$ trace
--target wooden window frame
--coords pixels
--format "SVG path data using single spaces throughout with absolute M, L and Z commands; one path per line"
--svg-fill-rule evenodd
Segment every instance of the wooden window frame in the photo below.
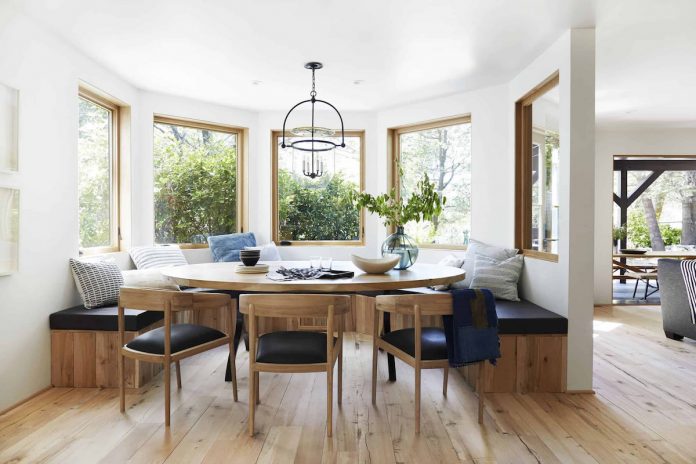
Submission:
M 282 130 L 271 130 L 272 161 L 271 178 L 272 212 L 272 239 L 276 244 L 287 243 L 293 246 L 365 246 L 365 212 L 363 207 L 359 213 L 359 240 L 308 240 L 304 241 L 298 240 L 280 240 L 278 197 L 278 138 L 282 136 Z M 345 130 L 345 137 L 360 137 L 360 152 L 359 156 L 360 164 L 360 183 L 359 188 L 360 192 L 364 192 L 365 186 L 365 130 Z M 286 131 L 285 137 L 293 137 L 294 135 Z
M 533 130 L 532 117 L 532 104 L 550 90 L 560 85 L 560 71 L 556 71 L 526 94 L 515 103 L 515 246 L 527 257 L 553 262 L 558 262 L 559 253 L 551 253 L 530 248 L 532 239 L 531 233 L 532 215 L 533 206 L 532 201 L 532 175 L 531 171 L 532 149 L 532 134 Z
M 472 118 L 470 114 L 462 115 L 413 124 L 395 127 L 388 129 L 388 141 L 387 145 L 389 150 L 388 156 L 389 160 L 388 179 L 389 190 L 395 189 L 397 199 L 401 200 L 399 168 L 400 158 L 400 137 L 402 134 L 462 124 L 472 124 Z M 466 250 L 468 245 L 446 244 L 438 244 L 418 243 L 419 248 L 450 250 Z M 389 226 L 388 233 L 395 233 L 395 226 Z
M 243 127 L 210 122 L 187 118 L 158 114 L 153 114 L 153 131 L 155 124 L 165 124 L 197 129 L 201 129 L 237 135 L 237 153 L 236 172 L 237 180 L 236 184 L 237 188 L 236 196 L 237 206 L 237 217 L 236 219 L 237 227 L 236 233 L 242 233 L 248 230 L 248 222 L 247 193 L 246 189 L 247 183 L 247 164 L 246 160 L 248 133 L 248 129 Z M 209 246 L 207 243 L 171 243 L 177 245 L 182 249 L 205 248 Z M 153 167 L 154 165 L 154 136 L 153 138 Z M 154 215 L 153 217 L 153 233 L 154 231 Z
M 78 88 L 78 98 L 84 99 L 111 111 L 111 135 L 112 139 L 111 148 L 111 193 L 110 197 L 111 201 L 111 229 L 110 233 L 111 243 L 107 246 L 90 247 L 84 248 L 80 246 L 79 249 L 81 255 L 90 255 L 114 252 L 120 251 L 122 239 L 121 228 L 121 177 L 120 173 L 121 157 L 121 108 L 118 104 L 94 91 L 80 85 Z

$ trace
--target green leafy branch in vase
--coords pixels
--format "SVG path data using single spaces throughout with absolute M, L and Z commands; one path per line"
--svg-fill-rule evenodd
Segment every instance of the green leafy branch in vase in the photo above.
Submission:
M 375 196 L 364 192 L 352 194 L 352 200 L 357 208 L 365 208 L 370 212 L 382 218 L 385 226 L 403 226 L 412 221 L 418 222 L 431 220 L 442 213 L 442 209 L 446 202 L 446 197 L 439 194 L 435 189 L 435 184 L 431 183 L 428 176 L 424 174 L 423 178 L 418 182 L 411 196 L 405 201 L 397 196 L 396 188 L 392 188 L 390 192 Z

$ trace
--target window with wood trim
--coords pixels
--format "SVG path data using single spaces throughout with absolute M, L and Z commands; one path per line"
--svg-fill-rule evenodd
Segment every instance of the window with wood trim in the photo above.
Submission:
M 559 168 L 560 161 L 559 110 L 560 99 L 559 77 L 557 71 L 516 103 L 516 246 L 528 255 L 553 261 L 557 260 L 559 241 Z
M 405 231 L 416 240 L 420 246 L 438 248 L 463 248 L 468 244 L 471 225 L 471 116 L 463 116 L 449 119 L 391 129 L 389 134 L 392 142 L 392 162 L 391 183 L 400 197 L 408 198 L 423 175 L 427 174 L 439 194 L 447 198 L 441 214 L 430 221 L 406 224 Z
M 94 253 L 118 251 L 120 234 L 119 221 L 119 107 L 114 103 L 90 91 L 80 88 L 78 99 L 78 195 L 79 247 L 81 253 Z
M 281 148 L 282 133 L 275 130 L 272 134 L 272 162 L 273 240 L 277 242 L 290 242 L 294 244 L 321 245 L 354 245 L 364 243 L 364 213 L 355 208 L 350 199 L 350 191 L 362 191 L 364 187 L 364 131 L 345 131 L 345 146 L 318 155 L 324 172 L 322 176 L 312 179 L 302 174 L 306 153 L 289 148 Z M 293 140 L 292 134 L 286 134 L 286 146 Z M 330 138 L 340 144 L 340 136 Z
M 154 239 L 157 244 L 175 243 L 187 246 L 207 246 L 207 237 L 211 235 L 229 234 L 243 231 L 242 185 L 243 179 L 243 129 L 210 123 L 160 116 L 155 116 L 153 125 L 154 201 Z

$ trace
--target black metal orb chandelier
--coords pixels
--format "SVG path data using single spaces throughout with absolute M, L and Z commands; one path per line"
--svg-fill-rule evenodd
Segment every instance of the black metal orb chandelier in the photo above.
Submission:
M 303 66 L 312 71 L 312 87 L 309 99 L 299 102 L 290 109 L 284 119 L 283 126 L 281 148 L 289 147 L 306 153 L 303 163 L 303 174 L 313 179 L 322 176 L 324 172 L 324 161 L 319 157 L 321 153 L 331 151 L 338 147 L 345 147 L 345 134 L 343 120 L 341 115 L 337 108 L 327 101 L 316 98 L 315 71 L 323 67 L 321 62 L 309 62 Z M 341 126 L 341 144 L 335 142 L 329 138 L 335 136 L 335 130 L 328 128 L 315 126 L 315 107 L 317 103 L 323 104 L 334 110 L 338 116 Z M 286 124 L 289 116 L 295 109 L 307 103 L 311 104 L 311 125 L 293 128 L 289 132 L 298 139 L 286 144 Z

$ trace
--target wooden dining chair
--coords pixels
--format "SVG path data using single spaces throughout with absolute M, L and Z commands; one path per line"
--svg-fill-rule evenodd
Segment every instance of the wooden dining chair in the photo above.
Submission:
M 372 392 L 372 404 L 376 403 L 377 368 L 378 350 L 383 350 L 413 367 L 415 371 L 415 431 L 420 434 L 421 382 L 421 369 L 444 368 L 443 395 L 447 397 L 447 388 L 449 369 L 448 355 L 444 329 L 440 327 L 422 327 L 422 317 L 452 315 L 452 296 L 448 294 L 420 294 L 418 295 L 389 295 L 377 296 L 374 312 L 373 327 Z M 414 327 L 397 330 L 379 335 L 379 323 L 381 312 L 395 313 L 414 317 Z M 483 386 L 484 360 L 478 363 L 478 422 L 483 424 L 484 397 Z
M 230 352 L 229 360 L 232 376 L 234 402 L 237 401 L 237 388 L 235 354 L 233 343 L 236 326 L 236 315 L 229 295 L 213 293 L 186 293 L 178 291 L 121 287 L 120 292 L 118 310 L 118 320 L 120 353 L 118 362 L 120 393 L 120 411 L 125 413 L 125 374 L 124 369 L 125 357 L 147 362 L 163 364 L 164 374 L 165 416 L 165 425 L 170 426 L 170 364 L 175 362 L 177 385 L 181 389 L 181 373 L 180 360 L 223 345 L 229 344 Z M 125 343 L 125 331 L 124 308 L 164 312 L 164 326 L 144 333 Z M 227 334 L 206 326 L 187 324 L 174 324 L 172 321 L 174 312 L 190 310 L 196 311 L 211 309 L 219 309 L 225 307 L 229 313 Z
M 350 309 L 350 297 L 337 295 L 301 294 L 257 294 L 241 296 L 239 302 L 240 311 L 248 315 L 248 328 L 250 344 L 249 363 L 249 435 L 253 437 L 255 411 L 256 405 L 259 401 L 259 372 L 288 373 L 327 372 L 327 436 L 332 437 L 333 376 L 334 366 L 338 362 L 337 383 L 337 403 L 341 405 L 342 393 L 342 369 L 344 316 Z M 258 335 L 258 317 L 283 318 L 326 317 L 326 333 L 310 331 L 280 331 Z

